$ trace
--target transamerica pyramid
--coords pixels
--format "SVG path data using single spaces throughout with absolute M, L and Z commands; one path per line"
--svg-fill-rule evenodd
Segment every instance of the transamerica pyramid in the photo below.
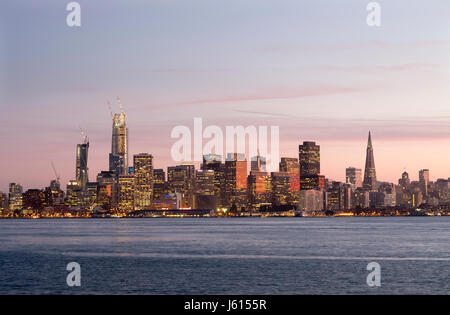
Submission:
M 370 191 L 376 191 L 377 189 L 377 185 L 376 174 L 374 157 L 370 131 L 369 131 L 367 148 L 366 155 L 366 159 L 364 176 L 363 187 Z

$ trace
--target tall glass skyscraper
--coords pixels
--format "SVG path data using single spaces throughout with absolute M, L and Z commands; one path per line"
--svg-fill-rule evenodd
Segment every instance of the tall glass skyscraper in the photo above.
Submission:
M 117 175 L 124 175 L 128 174 L 128 130 L 126 124 L 126 113 L 122 111 L 120 114 L 114 114 L 112 120 L 113 121 L 112 128 L 112 141 L 111 152 L 109 156 L 109 170 L 113 172 Z
M 88 181 L 88 157 L 89 143 L 87 139 L 88 138 L 84 138 L 84 143 L 80 144 L 77 145 L 76 158 L 76 181 L 79 187 L 82 191 L 86 191 L 86 189 Z

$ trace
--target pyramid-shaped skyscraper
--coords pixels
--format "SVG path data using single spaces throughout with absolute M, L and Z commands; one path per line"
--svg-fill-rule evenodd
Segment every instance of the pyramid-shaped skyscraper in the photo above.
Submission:
M 370 191 L 376 191 L 377 189 L 377 185 L 376 174 L 374 156 L 372 143 L 371 138 L 371 134 L 369 130 L 367 149 L 366 154 L 366 159 L 364 176 L 363 187 Z

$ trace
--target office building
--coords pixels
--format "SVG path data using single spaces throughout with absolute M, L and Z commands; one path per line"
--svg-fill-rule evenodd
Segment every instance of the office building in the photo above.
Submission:
M 357 188 L 362 187 L 362 170 L 359 168 L 352 167 L 348 167 L 347 169 L 346 167 L 346 184 L 349 184 L 353 186 L 351 187 Z
M 135 190 L 136 178 L 132 175 L 119 175 L 118 180 L 118 209 L 120 213 L 127 213 L 131 212 L 135 210 Z
M 141 153 L 133 156 L 133 171 L 135 178 L 135 209 L 140 210 L 151 207 L 153 196 L 153 155 L 146 153 Z

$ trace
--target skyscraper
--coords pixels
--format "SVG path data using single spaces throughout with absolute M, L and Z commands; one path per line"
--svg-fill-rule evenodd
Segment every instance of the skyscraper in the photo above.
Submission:
M 145 153 L 141 153 L 134 155 L 133 160 L 133 166 L 135 178 L 135 209 L 140 210 L 151 206 L 152 201 L 153 197 L 153 155 Z
M 80 187 L 77 182 L 76 180 L 69 180 L 66 190 L 67 191 L 66 196 L 66 204 L 70 207 L 77 207 L 79 204 L 79 197 L 81 196 Z
M 362 170 L 359 168 L 352 167 L 348 167 L 347 169 L 346 167 L 346 182 L 347 184 L 351 184 L 354 188 L 357 188 L 362 187 Z
M 203 156 L 203 162 L 201 165 L 202 170 L 214 170 L 214 187 L 215 195 L 217 198 L 217 205 L 220 207 L 225 204 L 227 204 L 227 200 L 222 200 L 225 198 L 224 189 L 224 183 L 225 179 L 224 174 L 224 164 L 222 161 L 222 156 L 214 154 L 208 154 Z
M 195 165 L 186 163 L 181 165 L 170 167 L 168 167 L 168 187 L 171 193 L 178 193 L 182 194 L 182 207 L 193 208 L 193 200 L 195 184 Z
M 405 170 L 402 174 L 402 176 L 398 181 L 399 185 L 400 185 L 402 190 L 405 190 L 409 188 L 411 182 L 409 176 L 409 175 Z
M 23 189 L 21 185 L 19 184 L 14 183 L 10 183 L 9 186 L 9 198 L 8 196 L 9 202 L 9 209 L 12 210 L 18 210 L 22 209 L 23 203 L 23 198 L 22 193 L 23 195 Z
M 109 156 L 109 170 L 114 172 L 117 175 L 126 175 L 128 172 L 128 130 L 126 124 L 126 113 L 122 110 L 120 114 L 114 114 L 112 118 L 113 123 L 112 126 L 112 141 L 111 152 Z
M 135 210 L 135 186 L 136 178 L 132 175 L 120 175 L 118 178 L 118 195 L 119 193 L 118 204 L 119 210 L 123 213 L 127 213 L 131 212 Z
M 369 131 L 367 148 L 366 155 L 365 171 L 364 175 L 363 188 L 364 188 L 370 191 L 376 191 L 377 189 L 377 185 L 376 174 L 374 157 L 370 131 Z
M 217 209 L 217 196 L 215 193 L 215 174 L 214 170 L 203 169 L 196 171 L 195 193 L 194 200 L 194 209 Z
M 289 174 L 290 189 L 289 190 L 295 194 L 297 196 L 298 196 L 298 192 L 300 188 L 300 168 L 299 163 L 297 158 L 282 157 L 280 162 L 279 164 L 279 168 L 280 172 L 284 172 Z
M 88 158 L 89 142 L 87 138 L 88 137 L 85 137 L 83 143 L 77 145 L 76 158 L 76 181 L 81 190 L 82 191 L 86 191 L 86 189 L 88 181 Z
M 0 193 L 0 210 L 6 209 L 7 207 L 7 195 L 1 192 Z
M 165 173 L 163 169 L 154 169 L 153 172 L 153 199 L 157 199 L 159 198 L 166 193 L 166 188 Z
M 268 173 L 263 171 L 251 171 L 247 179 L 247 190 L 248 194 L 247 199 L 249 208 L 254 210 L 259 209 L 262 204 L 266 204 L 270 202 L 271 193 L 270 184 L 270 177 Z
M 260 156 L 259 152 L 258 150 L 257 156 L 252 157 L 251 160 L 251 171 L 266 171 L 266 158 Z
M 223 200 L 227 202 L 223 205 L 229 207 L 235 204 L 238 208 L 246 205 L 247 175 L 247 161 L 244 155 L 236 153 L 233 154 L 229 153 L 225 162 L 224 171 L 224 178 L 225 182 L 224 195 Z
M 320 173 L 320 146 L 314 142 L 308 141 L 304 141 L 302 145 L 299 145 L 299 156 L 300 178 L 300 189 L 303 190 L 315 189 L 321 186 L 323 187 L 324 176 L 319 175 Z
M 316 175 L 320 174 L 320 146 L 314 142 L 308 141 L 303 141 L 303 145 L 299 145 L 299 158 L 300 172 L 300 176 L 309 175 Z
M 423 194 L 423 196 L 428 196 L 428 192 L 429 176 L 429 170 L 427 169 L 423 169 L 419 171 L 419 180 L 420 188 Z
M 290 198 L 290 181 L 291 175 L 287 172 L 271 172 L 270 184 L 271 188 L 271 195 L 272 193 L 271 200 L 272 204 L 276 206 L 279 205 L 283 205 L 287 204 L 291 201 Z M 298 195 L 298 189 L 295 195 L 299 196 Z

